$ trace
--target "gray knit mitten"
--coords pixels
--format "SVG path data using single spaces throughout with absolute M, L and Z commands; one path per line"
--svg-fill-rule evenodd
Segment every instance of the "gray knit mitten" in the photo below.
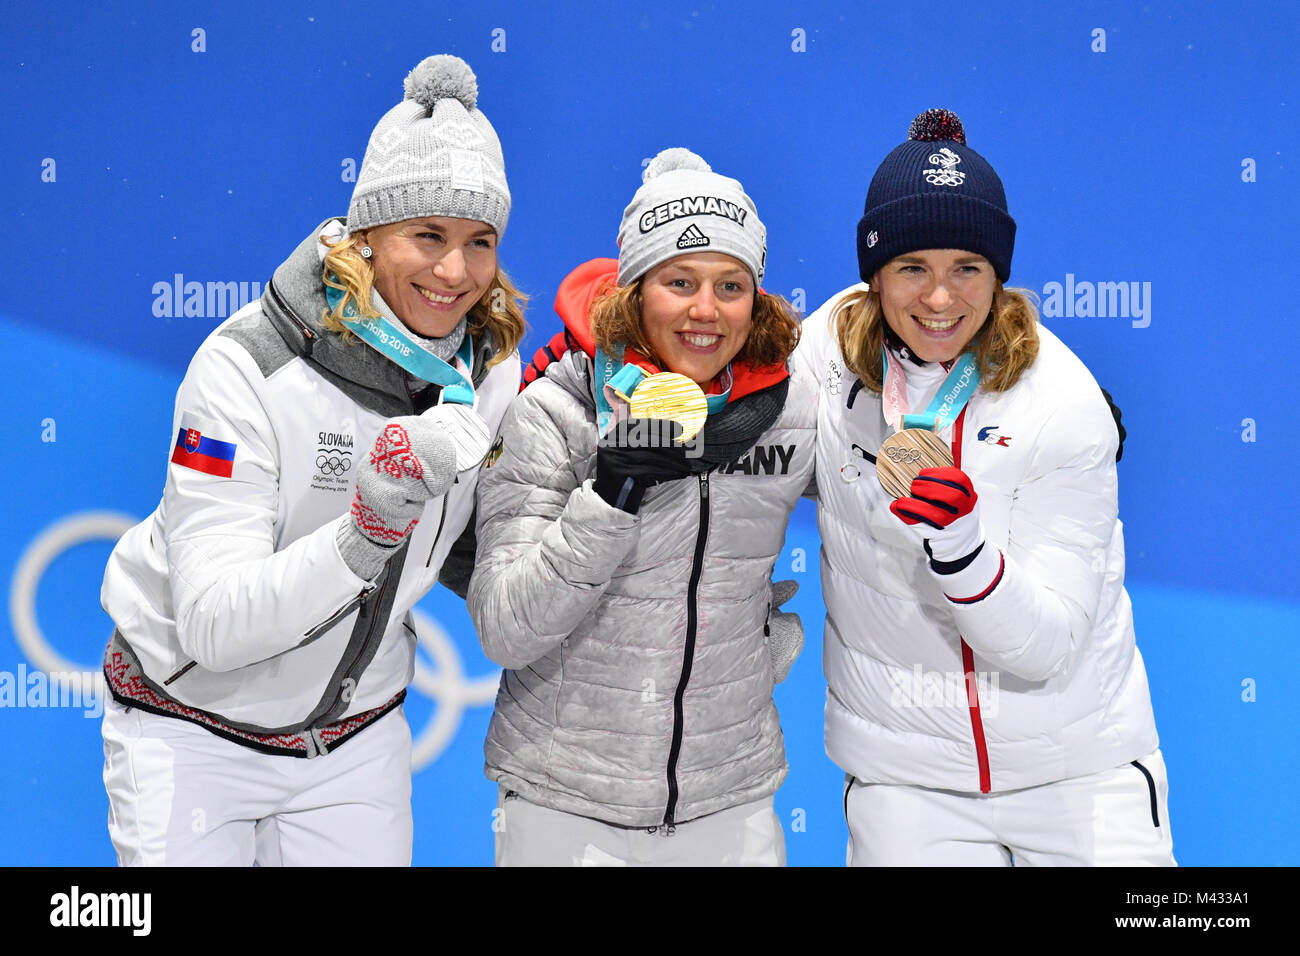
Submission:
M 798 615 L 792 612 L 783 612 L 778 609 L 793 597 L 799 586 L 792 579 L 773 583 L 768 623 L 765 629 L 769 653 L 776 683 L 782 682 L 787 676 L 804 643 L 804 634 L 801 621 Z
M 428 500 L 442 495 L 451 487 L 456 475 L 457 444 L 446 419 L 434 414 L 444 406 L 436 406 L 423 416 L 402 416 L 385 422 L 367 459 L 360 464 L 351 512 L 340 519 L 336 537 L 341 556 L 353 572 L 365 580 L 374 580 L 392 554 L 412 532 Z

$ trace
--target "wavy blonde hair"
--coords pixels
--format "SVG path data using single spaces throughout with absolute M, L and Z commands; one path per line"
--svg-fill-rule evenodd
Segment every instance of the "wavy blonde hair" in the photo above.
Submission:
M 999 281 L 995 291 L 990 318 L 975 336 L 973 344 L 980 375 L 980 387 L 992 393 L 1010 389 L 1036 359 L 1039 347 L 1036 296 L 1030 289 L 1004 288 Z M 878 294 L 872 291 L 855 291 L 833 310 L 830 321 L 846 364 L 872 393 L 880 394 L 884 385 L 881 353 L 887 328 Z
M 345 293 L 335 309 L 323 309 L 322 324 L 331 331 L 338 332 L 348 341 L 357 338 L 343 322 L 343 312 L 350 301 L 362 316 L 373 318 L 379 316 L 370 303 L 375 274 L 370 260 L 362 256 L 358 248 L 362 243 L 360 235 L 352 235 L 334 242 L 322 236 L 321 241 L 330 248 L 323 262 L 323 280 L 326 285 Z M 502 361 L 516 349 L 525 332 L 524 311 L 528 297 L 516 288 L 506 273 L 498 266 L 492 281 L 482 297 L 469 309 L 467 329 L 472 337 L 486 331 L 492 335 L 495 350 L 487 365 L 489 369 Z
M 638 279 L 629 286 L 622 287 L 607 283 L 600 291 L 590 310 L 590 323 L 595 340 L 604 351 L 614 353 L 622 346 L 630 347 L 639 352 L 661 369 L 667 370 L 665 363 L 652 347 L 646 337 L 642 320 L 642 280 Z M 799 338 L 800 320 L 794 306 L 781 296 L 756 291 L 751 316 L 751 327 L 745 343 L 735 358 L 755 368 L 784 364 L 795 349 Z

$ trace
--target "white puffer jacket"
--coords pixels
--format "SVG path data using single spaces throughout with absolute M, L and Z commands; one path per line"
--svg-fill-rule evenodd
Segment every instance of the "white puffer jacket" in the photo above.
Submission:
M 950 441 L 958 464 L 972 479 L 988 544 L 1004 558 L 1001 577 L 984 598 L 964 605 L 948 598 L 976 596 L 996 580 L 997 563 L 977 562 L 989 580 L 969 580 L 968 570 L 944 577 L 933 573 L 915 534 L 887 509 L 891 501 L 875 477 L 874 454 L 893 430 L 885 424 L 880 397 L 866 390 L 846 366 L 827 320 L 837 303 L 858 286 L 840 292 L 806 321 L 795 363 L 820 383 L 817 463 L 823 587 L 827 610 L 823 658 L 827 677 L 826 746 L 830 758 L 861 781 L 906 784 L 968 792 L 1006 791 L 1112 768 L 1151 752 L 1158 744 L 1144 667 L 1135 642 L 1130 602 L 1123 585 L 1124 547 L 1117 511 L 1116 428 L 1100 389 L 1086 368 L 1050 331 L 1040 326 L 1040 355 L 1015 386 L 1003 393 L 975 392 Z M 903 361 L 911 410 L 925 409 L 946 375 L 942 367 Z M 977 674 L 970 697 L 965 674 Z

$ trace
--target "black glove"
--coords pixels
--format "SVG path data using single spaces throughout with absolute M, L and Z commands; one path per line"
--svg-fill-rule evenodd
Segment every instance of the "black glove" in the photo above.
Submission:
M 692 474 L 684 445 L 676 440 L 682 430 L 680 424 L 666 421 L 630 419 L 620 423 L 599 441 L 594 489 L 609 505 L 631 514 L 637 514 L 646 489 L 663 482 L 687 477 Z
M 1127 434 L 1126 430 L 1121 421 L 1121 411 L 1112 398 L 1109 392 L 1104 387 L 1100 389 L 1110 408 L 1114 419 L 1118 434 L 1118 445 L 1115 459 L 1118 463 L 1122 457 L 1123 447 Z

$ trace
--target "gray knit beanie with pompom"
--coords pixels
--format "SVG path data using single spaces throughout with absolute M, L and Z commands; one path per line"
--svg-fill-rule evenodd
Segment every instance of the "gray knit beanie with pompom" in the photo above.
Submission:
M 708 163 L 691 151 L 681 147 L 663 150 L 649 163 L 643 174 L 643 183 L 624 212 L 618 238 L 620 250 L 618 284 L 626 287 L 652 268 L 676 256 L 700 252 L 715 252 L 730 255 L 746 265 L 758 284 L 763 278 L 766 250 L 766 229 L 739 181 L 714 173 Z
M 351 234 L 369 227 L 425 216 L 445 216 L 486 222 L 501 236 L 505 230 L 511 203 L 500 142 L 489 120 L 476 107 L 478 91 L 475 74 L 463 60 L 451 55 L 435 55 L 420 62 L 405 80 L 405 98 L 384 115 L 371 135 L 350 204 L 346 226 Z

